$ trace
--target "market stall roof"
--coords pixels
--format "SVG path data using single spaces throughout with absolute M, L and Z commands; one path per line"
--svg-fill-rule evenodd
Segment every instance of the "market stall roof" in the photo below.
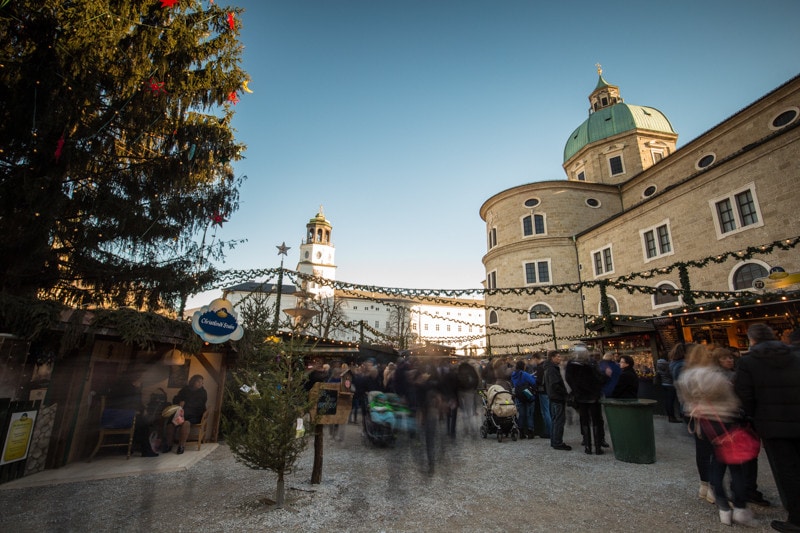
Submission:
M 627 316 L 625 320 L 621 315 L 611 315 L 611 321 L 612 327 L 619 328 L 614 334 L 630 331 L 635 332 L 648 331 L 653 329 L 652 324 L 643 321 L 648 317 L 637 317 Z M 606 326 L 602 320 L 598 320 L 594 322 L 587 322 L 586 326 L 588 330 L 600 332 Z
M 588 336 L 578 339 L 583 342 L 591 341 L 616 339 L 624 337 L 630 337 L 648 334 L 653 334 L 656 332 L 655 328 L 651 323 L 638 330 L 631 330 L 593 336 Z
M 782 295 L 777 299 L 769 301 L 764 301 L 757 299 L 754 303 L 739 305 L 729 302 L 711 302 L 697 306 L 697 310 L 682 312 L 669 312 L 657 317 L 642 319 L 649 322 L 656 322 L 665 318 L 686 318 L 696 323 L 706 318 L 712 319 L 717 315 L 719 320 L 708 320 L 713 322 L 740 320 L 754 320 L 771 318 L 792 313 L 795 317 L 800 316 L 800 293 L 795 293 Z

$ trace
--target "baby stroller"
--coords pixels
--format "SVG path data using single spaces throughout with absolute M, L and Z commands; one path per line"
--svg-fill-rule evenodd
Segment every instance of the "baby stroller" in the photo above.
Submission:
M 491 385 L 486 391 L 480 390 L 479 393 L 483 401 L 485 416 L 479 432 L 483 438 L 496 433 L 498 442 L 502 442 L 504 437 L 510 436 L 513 442 L 518 440 L 520 433 L 516 421 L 517 411 L 513 396 L 509 391 L 499 385 Z
M 364 439 L 379 447 L 386 447 L 391 446 L 396 442 L 395 429 L 397 425 L 397 417 L 394 411 L 394 407 L 390 402 L 387 394 L 380 391 L 368 391 L 366 399 L 366 404 L 363 408 L 363 414 L 362 418 Z

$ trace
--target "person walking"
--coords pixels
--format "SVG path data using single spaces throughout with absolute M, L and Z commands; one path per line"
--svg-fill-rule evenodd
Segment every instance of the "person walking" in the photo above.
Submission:
M 552 428 L 550 434 L 551 447 L 558 450 L 570 451 L 572 447 L 564 443 L 563 438 L 564 428 L 566 420 L 566 409 L 567 391 L 565 383 L 561 373 L 561 354 L 556 351 L 551 351 L 547 353 L 549 359 L 545 362 L 544 375 L 545 390 L 549 399 L 550 414 L 552 422 Z
M 584 441 L 584 450 L 586 454 L 592 454 L 592 435 L 595 443 L 594 453 L 601 456 L 604 452 L 601 445 L 604 441 L 604 431 L 600 400 L 602 386 L 605 380 L 594 362 L 585 346 L 579 345 L 573 349 L 574 357 L 567 365 L 565 375 L 566 381 L 573 393 L 578 406 L 581 431 Z
M 761 322 L 748 327 L 748 336 L 751 347 L 748 353 L 740 359 L 734 380 L 735 392 L 741 400 L 745 414 L 753 420 L 755 429 L 762 441 L 782 503 L 788 514 L 787 521 L 772 521 L 771 527 L 777 531 L 800 532 L 800 348 L 788 346 L 778 341 L 769 327 Z
M 718 509 L 720 522 L 726 525 L 734 523 L 750 526 L 757 525 L 751 510 L 746 507 L 746 485 L 744 471 L 741 464 L 724 465 L 715 457 L 713 441 L 719 436 L 740 424 L 740 402 L 726 373 L 717 363 L 711 352 L 701 345 L 694 345 L 686 354 L 686 365 L 676 383 L 677 391 L 686 412 L 691 417 L 690 428 L 694 433 L 698 457 L 705 456 L 710 448 L 710 467 L 708 473 L 709 489 L 713 491 Z M 723 486 L 723 480 L 726 467 L 730 470 L 733 490 L 733 509 L 732 511 Z M 700 472 L 702 481 L 704 474 Z M 701 464 L 698 460 L 698 469 Z
M 678 343 L 669 351 L 669 368 L 672 378 L 673 384 L 676 384 L 685 365 L 685 358 L 687 351 L 695 345 L 694 343 Z M 686 413 L 683 405 L 679 405 L 681 414 Z M 678 399 L 680 404 L 680 397 Z
M 670 363 L 665 357 L 661 357 L 657 360 L 655 371 L 660 381 L 660 385 L 664 393 L 664 408 L 670 423 L 680 423 L 681 421 L 675 414 L 675 407 L 677 396 L 671 371 L 670 370 Z
M 770 506 L 770 502 L 764 498 L 762 493 L 757 489 L 758 467 L 758 456 L 742 464 L 744 472 L 746 483 L 747 502 L 764 507 Z M 735 358 L 733 353 L 730 349 L 719 347 L 712 350 L 712 355 L 725 374 L 733 384 L 735 376 Z

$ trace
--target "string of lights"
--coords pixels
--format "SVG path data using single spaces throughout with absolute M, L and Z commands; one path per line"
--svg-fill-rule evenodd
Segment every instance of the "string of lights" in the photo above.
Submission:
M 766 294 L 754 296 L 750 293 L 727 291 L 692 290 L 689 286 L 688 268 L 700 269 L 710 264 L 720 264 L 731 259 L 746 260 L 756 256 L 770 254 L 777 249 L 785 251 L 796 248 L 800 241 L 799 236 L 694 260 L 677 262 L 671 265 L 628 274 L 615 278 L 558 285 L 491 289 L 423 289 L 391 288 L 342 282 L 289 270 L 274 269 L 220 271 L 219 281 L 240 281 L 260 278 L 273 279 L 281 272 L 296 286 L 312 283 L 338 290 L 351 297 L 375 302 L 383 305 L 408 309 L 403 304 L 392 300 L 406 299 L 418 303 L 426 303 L 482 309 L 506 313 L 523 314 L 542 319 L 561 317 L 577 318 L 592 326 L 623 318 L 606 312 L 601 315 L 557 312 L 533 313 L 528 309 L 489 305 L 477 298 L 504 295 L 524 296 L 570 292 L 576 293 L 584 289 L 600 288 L 601 294 L 611 289 L 635 294 L 683 296 L 684 303 L 691 306 L 695 299 L 726 300 L 716 305 L 716 309 L 732 306 L 745 305 L 750 302 L 771 301 L 781 296 Z M 493 337 L 504 335 L 518 335 L 549 338 L 541 341 L 536 340 L 523 344 L 493 345 L 491 349 L 526 349 L 544 345 L 550 342 L 576 341 L 597 334 L 593 332 L 583 336 L 557 337 L 543 333 L 532 333 L 534 329 L 551 324 L 547 323 L 520 329 L 501 328 L 493 325 L 486 326 L 486 336 L 490 344 Z M 682 287 L 652 286 L 630 283 L 638 279 L 645 280 L 670 274 L 677 270 Z M 398 337 L 381 332 L 365 323 L 346 323 L 346 327 L 355 330 L 355 324 L 373 336 L 370 340 L 399 341 Z M 438 342 L 453 342 L 468 343 L 483 337 L 479 335 L 430 337 Z M 414 311 L 420 315 L 457 324 L 475 325 L 467 321 L 424 311 Z M 629 315 L 628 320 L 637 319 Z M 263 281 L 264 286 L 271 282 Z

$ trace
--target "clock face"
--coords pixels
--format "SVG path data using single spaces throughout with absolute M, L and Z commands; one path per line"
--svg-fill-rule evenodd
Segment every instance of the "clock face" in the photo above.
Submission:
M 320 259 L 322 256 L 322 254 L 319 250 L 316 254 L 317 259 Z
M 308 259 L 310 254 L 307 250 L 305 253 L 305 258 Z

